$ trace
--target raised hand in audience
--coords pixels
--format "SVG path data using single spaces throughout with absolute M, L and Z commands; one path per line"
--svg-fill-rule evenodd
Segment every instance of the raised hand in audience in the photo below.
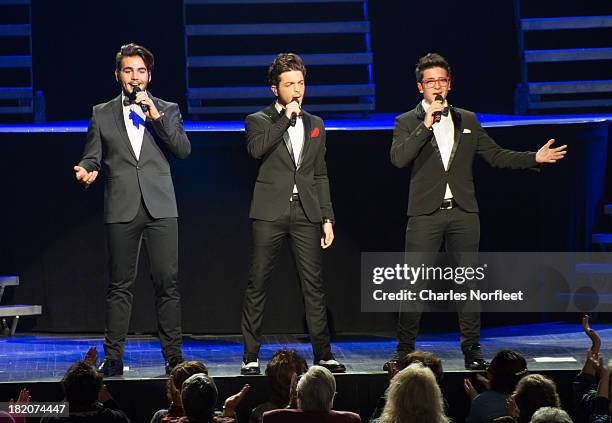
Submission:
M 97 367 L 98 357 L 97 347 L 93 346 L 95 347 L 90 347 L 86 353 L 83 360 L 89 364 L 90 364 L 95 367 Z
M 298 408 L 297 399 L 297 385 L 299 377 L 298 375 L 294 373 L 291 380 L 290 391 L 289 400 L 289 404 L 285 407 L 291 409 L 296 409 Z
M 478 395 L 478 391 L 474 387 L 470 380 L 466 377 L 464 380 L 464 390 L 467 396 L 472 400 Z M 484 386 L 486 390 L 491 390 L 491 383 L 489 379 L 480 374 L 476 374 L 476 380 Z
M 387 366 L 386 367 L 388 378 L 390 380 L 399 372 L 398 363 L 392 360 L 393 361 L 389 361 Z
M 474 387 L 471 382 L 468 378 L 464 378 L 464 390 L 469 399 L 472 400 L 478 395 L 478 392 Z
M 19 393 L 19 395 L 17 401 L 11 398 L 9 402 L 9 404 L 13 405 L 17 404 L 22 405 L 28 404 L 31 400 L 31 397 L 27 388 L 22 388 Z M 13 416 L 13 419 L 15 423 L 25 423 L 26 419 L 24 417 L 18 416 Z
M 223 417 L 229 417 L 237 420 L 236 413 L 236 408 L 243 398 L 248 392 L 250 389 L 250 384 L 245 384 L 241 390 L 237 393 L 227 398 L 225 401 L 223 409 Z
M 519 413 L 519 412 L 514 396 L 510 396 L 506 401 L 506 410 L 507 416 L 516 417 L 518 417 Z
M 582 319 L 582 327 L 587 336 L 591 339 L 592 344 L 589 351 L 596 356 L 598 355 L 600 350 L 601 344 L 601 340 L 597 333 L 592 329 L 590 328 L 589 321 L 589 316 L 585 314 Z

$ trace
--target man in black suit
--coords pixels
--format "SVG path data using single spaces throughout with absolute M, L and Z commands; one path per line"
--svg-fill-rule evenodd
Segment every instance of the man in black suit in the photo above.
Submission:
M 537 169 L 540 164 L 556 162 L 564 157 L 566 146 L 550 148 L 554 140 L 550 140 L 536 152 L 518 152 L 501 148 L 483 129 L 473 112 L 449 106 L 446 99 L 451 87 L 451 73 L 449 64 L 441 55 L 430 53 L 419 60 L 416 66 L 417 88 L 424 98 L 414 109 L 396 118 L 392 145 L 390 153 L 392 163 L 399 168 L 410 166 L 411 170 L 405 249 L 407 253 L 420 253 L 424 256 L 438 252 L 443 242 L 450 259 L 458 265 L 472 265 L 479 247 L 480 227 L 472 171 L 473 157 L 477 154 L 494 167 L 520 169 Z M 461 336 L 461 347 L 464 354 L 466 370 L 482 370 L 487 366 L 480 349 L 480 314 L 459 306 L 458 313 Z M 414 349 L 421 313 L 417 310 L 399 313 L 397 350 L 390 362 L 396 362 Z
M 136 275 L 141 242 L 146 244 L 155 292 L 159 335 L 167 373 L 182 360 L 182 346 L 180 297 L 178 286 L 178 255 L 177 208 L 173 184 L 170 172 L 169 155 L 183 160 L 190 154 L 191 146 L 183 127 L 178 105 L 151 96 L 146 90 L 154 63 L 153 55 L 144 47 L 134 44 L 123 45 L 116 56 L 115 76 L 122 89 L 121 94 L 109 102 L 94 106 L 82 159 L 74 168 L 76 179 L 87 186 L 94 182 L 103 162 L 106 168 L 104 214 L 110 259 L 110 279 L 106 300 L 105 357 L 98 370 L 106 376 L 123 375 L 124 344 L 129 325 L 132 302 L 132 288 Z
M 248 153 L 260 162 L 250 210 L 252 222 L 252 262 L 243 306 L 242 325 L 244 352 L 241 374 L 248 375 L 261 373 L 258 356 L 262 339 L 261 328 L 265 306 L 266 288 L 284 240 L 288 240 L 293 254 L 303 295 L 307 322 L 314 354 L 314 363 L 328 368 L 333 372 L 345 372 L 345 367 L 334 359 L 331 349 L 321 272 L 322 262 L 322 249 L 330 247 L 334 238 L 333 224 L 334 218 L 325 159 L 326 145 L 325 131 L 322 119 L 301 110 L 305 89 L 304 81 L 306 70 L 299 55 L 282 53 L 278 55 L 269 68 L 269 79 L 276 101 L 268 107 L 246 118 L 246 136 Z

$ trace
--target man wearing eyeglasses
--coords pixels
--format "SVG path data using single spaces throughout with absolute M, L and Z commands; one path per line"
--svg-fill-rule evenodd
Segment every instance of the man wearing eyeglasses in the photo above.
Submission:
M 396 117 L 390 156 L 392 163 L 398 168 L 411 167 L 410 187 L 407 213 L 409 217 L 406 230 L 405 249 L 411 259 L 437 253 L 444 241 L 446 251 L 452 264 L 459 266 L 474 266 L 479 246 L 480 226 L 472 172 L 472 164 L 476 153 L 494 167 L 518 169 L 537 169 L 540 164 L 554 163 L 564 157 L 566 146 L 551 148 L 555 140 L 550 140 L 535 153 L 514 151 L 501 148 L 484 130 L 473 112 L 450 106 L 446 100 L 451 87 L 451 69 L 445 58 L 435 53 L 430 53 L 418 60 L 416 67 L 417 88 L 424 98 L 413 110 Z M 461 347 L 464 355 L 466 370 L 484 370 L 487 365 L 480 348 L 480 313 L 459 303 L 458 312 L 461 337 Z M 385 365 L 385 370 L 391 363 L 396 362 L 414 349 L 421 315 L 420 308 L 415 308 L 408 312 L 399 312 L 397 353 Z

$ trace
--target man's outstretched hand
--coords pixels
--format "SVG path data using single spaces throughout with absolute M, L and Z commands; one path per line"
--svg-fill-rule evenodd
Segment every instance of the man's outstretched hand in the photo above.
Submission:
M 566 155 L 567 151 L 567 145 L 563 145 L 555 148 L 551 148 L 551 146 L 555 141 L 554 139 L 550 139 L 547 143 L 538 150 L 535 158 L 537 163 L 555 163 L 560 160 Z
M 76 165 L 78 166 L 74 166 L 75 176 L 77 181 L 82 183 L 86 185 L 89 185 L 94 182 L 96 178 L 98 175 L 98 171 L 95 171 L 89 172 L 84 168 L 80 166 Z

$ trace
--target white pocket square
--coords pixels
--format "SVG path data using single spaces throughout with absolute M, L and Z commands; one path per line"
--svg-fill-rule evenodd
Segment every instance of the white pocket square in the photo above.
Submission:
M 464 134 L 468 134 L 471 133 L 471 130 L 466 128 L 464 128 L 463 131 Z

